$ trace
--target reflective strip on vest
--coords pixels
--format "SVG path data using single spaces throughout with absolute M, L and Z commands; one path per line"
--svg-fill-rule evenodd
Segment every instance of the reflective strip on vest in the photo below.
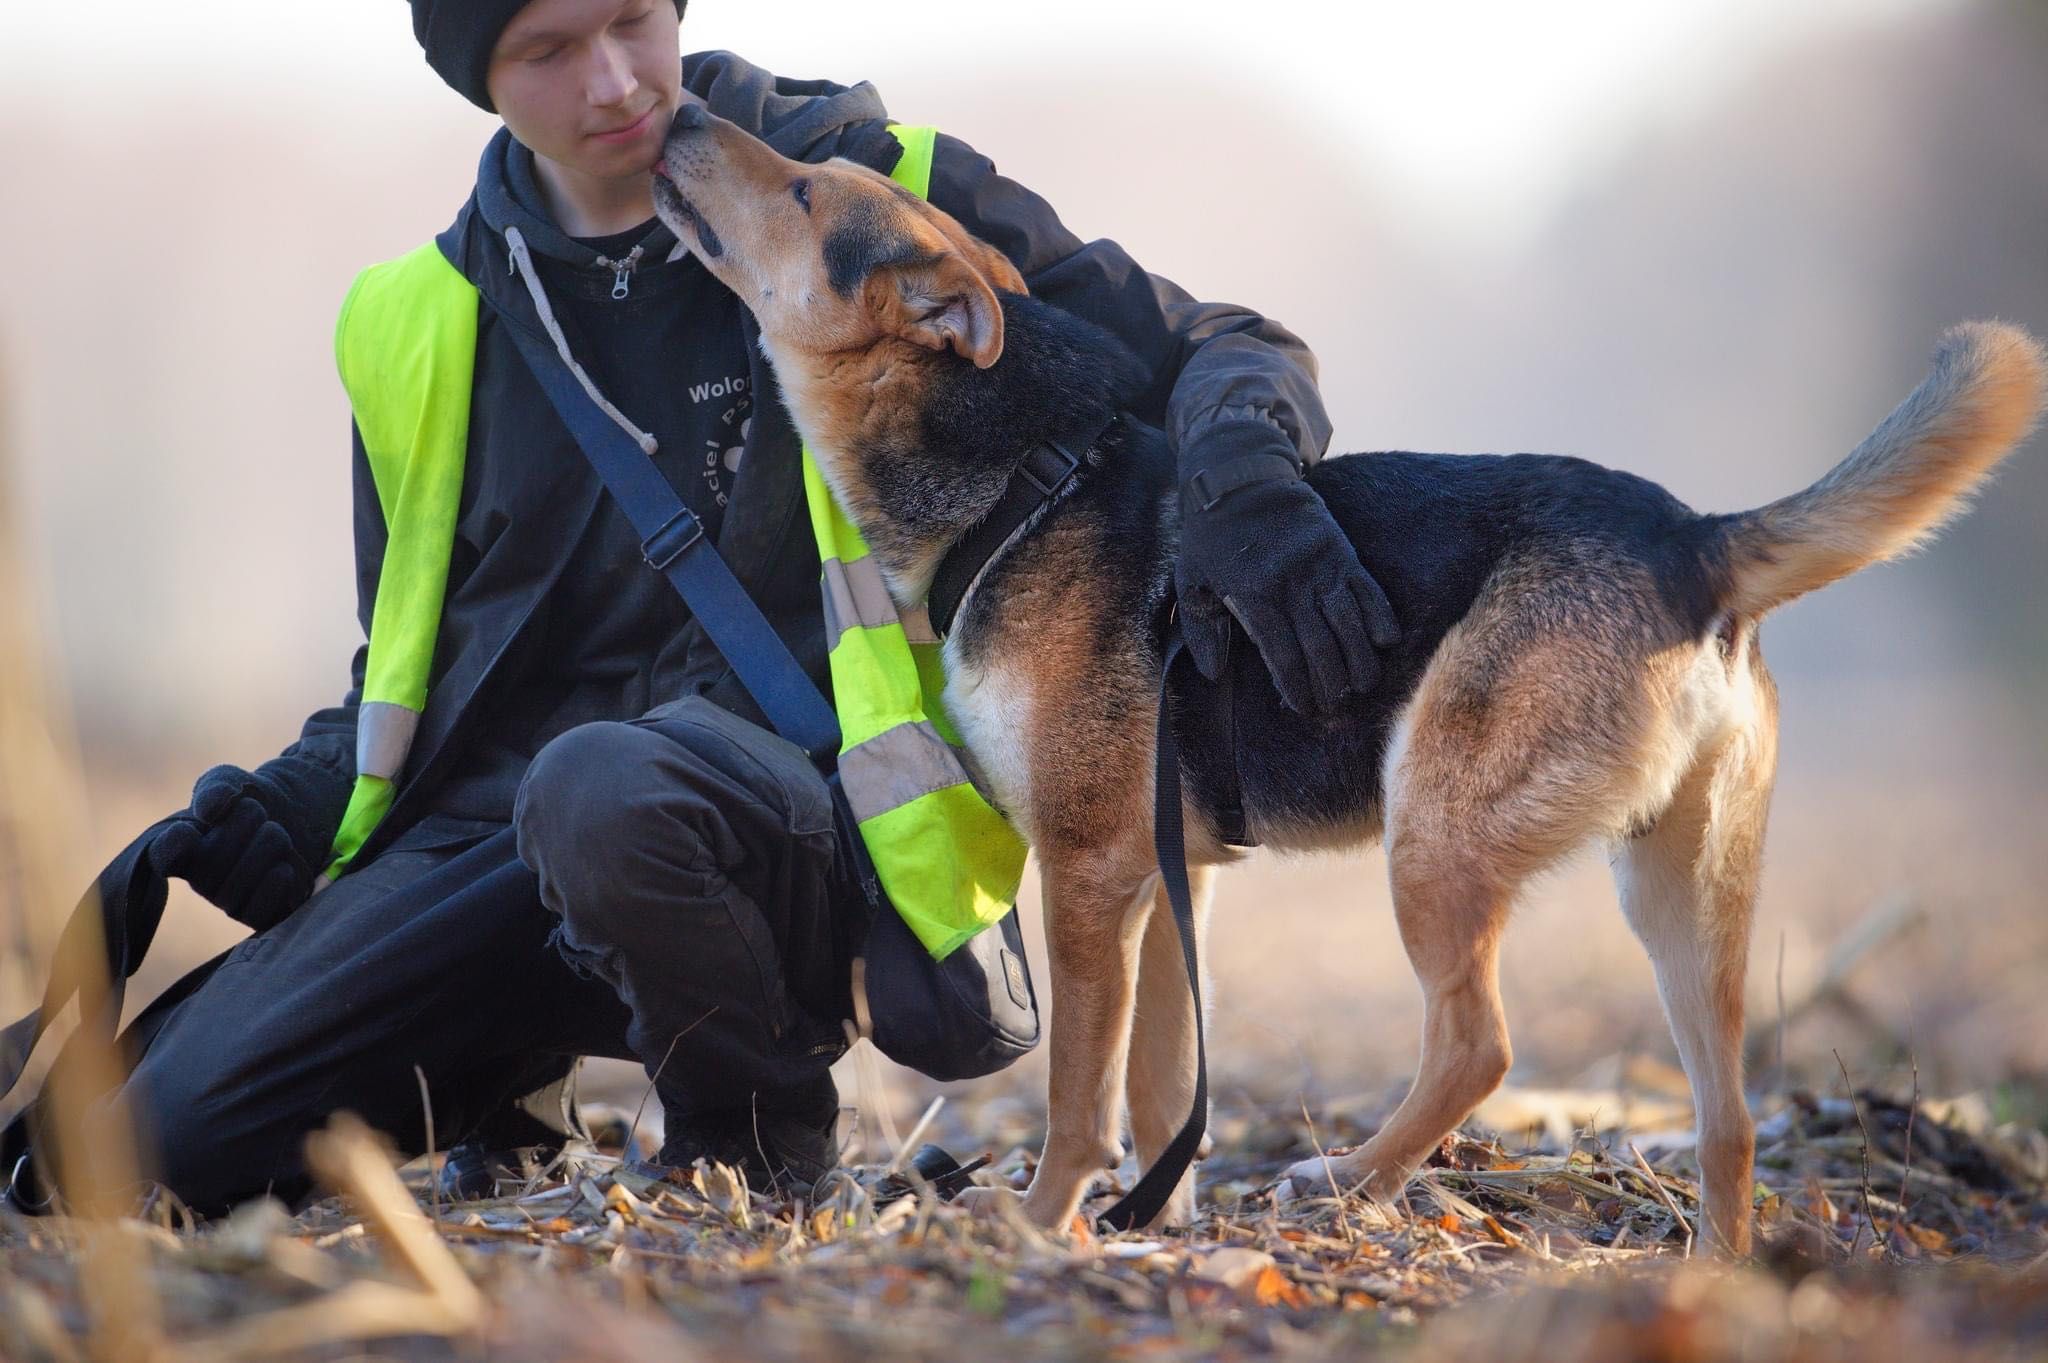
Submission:
M 357 769 L 359 774 L 391 780 L 396 778 L 403 767 L 419 724 L 420 712 L 395 703 L 365 701 L 358 706 Z
M 928 722 L 902 722 L 841 753 L 839 763 L 841 781 L 856 821 L 862 822 L 931 793 L 959 783 L 966 774 L 962 755 Z
M 358 723 L 357 778 L 323 881 L 341 874 L 392 804 L 393 784 L 403 769 L 423 710 L 442 610 L 465 461 L 479 294 L 431 242 L 396 260 L 371 267 L 358 276 L 342 307 L 335 334 L 336 361 L 370 465 L 387 533 L 372 618 Z
M 862 536 L 838 506 L 808 448 L 803 455 L 806 494 L 822 565 L 821 579 L 834 698 L 843 733 L 839 778 L 879 878 L 897 910 L 931 955 L 940 959 L 1002 917 L 1014 902 L 1026 855 L 1025 845 L 973 784 L 941 702 L 944 681 L 938 644 L 923 608 L 899 613 Z M 935 129 L 891 127 L 904 150 L 892 177 L 921 197 L 927 194 Z
M 846 628 L 853 626 L 878 627 L 893 622 L 900 622 L 910 643 L 938 644 L 925 607 L 921 606 L 898 614 L 878 566 L 870 555 L 847 564 L 830 557 L 822 564 L 825 626 L 828 652 L 837 645 Z

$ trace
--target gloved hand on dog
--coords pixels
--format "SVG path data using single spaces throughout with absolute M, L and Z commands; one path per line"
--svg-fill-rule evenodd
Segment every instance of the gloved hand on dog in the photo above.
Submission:
M 1303 715 L 1331 709 L 1344 694 L 1369 694 L 1381 671 L 1377 651 L 1397 644 L 1401 633 L 1390 604 L 1315 491 L 1302 479 L 1278 427 L 1251 419 L 1227 426 L 1260 427 L 1262 448 L 1230 453 L 1190 476 L 1182 485 L 1182 537 L 1176 575 L 1183 635 L 1201 673 L 1215 681 L 1224 665 L 1230 622 L 1234 617 L 1258 649 L 1287 707 Z M 1219 443 L 1223 432 L 1213 426 L 1201 434 L 1205 443 Z
M 276 761 L 252 772 L 227 764 L 208 769 L 195 784 L 190 807 L 159 835 L 149 850 L 151 865 L 160 875 L 183 877 L 195 891 L 236 920 L 260 932 L 288 915 L 309 897 L 318 872 L 325 866 L 338 811 L 330 814 L 334 782 Z

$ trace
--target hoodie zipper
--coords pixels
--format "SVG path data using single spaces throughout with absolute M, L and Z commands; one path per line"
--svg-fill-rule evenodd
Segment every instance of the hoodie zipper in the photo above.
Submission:
M 625 259 L 615 261 L 601 255 L 597 256 L 595 264 L 614 271 L 613 287 L 610 295 L 613 300 L 624 300 L 629 294 L 631 277 L 644 251 L 644 246 L 636 245 Z

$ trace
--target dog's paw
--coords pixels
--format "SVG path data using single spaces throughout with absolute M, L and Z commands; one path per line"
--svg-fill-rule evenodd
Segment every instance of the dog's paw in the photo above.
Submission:
M 953 1205 L 965 1208 L 972 1215 L 978 1219 L 990 1221 L 1003 1221 L 1014 1215 L 1022 1215 L 1023 1195 L 1009 1187 L 976 1185 L 962 1190 L 954 1200 Z
M 1343 1181 L 1336 1161 L 1325 1156 L 1318 1156 L 1292 1164 L 1282 1173 L 1275 1187 L 1275 1195 L 1283 1202 L 1331 1195 L 1333 1176 L 1340 1187 Z
M 1027 1225 L 1043 1233 L 1059 1236 L 1069 1235 L 1078 1223 L 1076 1212 L 1070 1208 L 1062 1212 L 1046 1199 L 1034 1200 L 1031 1194 L 1003 1186 L 977 1186 L 963 1190 L 955 1200 L 955 1205 L 965 1206 L 977 1219 L 1007 1221 L 1014 1225 Z
M 1369 1144 L 1354 1151 L 1322 1155 L 1300 1161 L 1286 1169 L 1274 1186 L 1275 1195 L 1283 1201 L 1340 1196 L 1345 1198 L 1362 1197 L 1377 1203 L 1389 1203 L 1397 1199 L 1411 1169 L 1390 1173 L 1380 1172 Z

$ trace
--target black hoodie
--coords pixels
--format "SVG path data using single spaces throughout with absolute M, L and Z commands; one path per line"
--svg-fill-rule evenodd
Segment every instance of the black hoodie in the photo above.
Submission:
M 482 293 L 466 472 L 428 703 L 391 811 L 358 857 L 359 866 L 427 811 L 507 821 L 523 767 L 546 739 L 583 720 L 632 718 L 665 701 L 697 691 L 758 723 L 759 712 L 667 583 L 640 562 L 636 538 L 554 415 L 503 327 L 535 326 L 533 305 L 510 268 L 504 229 L 520 229 L 574 354 L 613 404 L 659 440 L 658 465 L 711 527 L 720 551 L 803 665 L 829 693 L 815 552 L 803 499 L 798 445 L 749 312 L 689 254 L 668 260 L 676 240 L 661 224 L 595 243 L 568 238 L 548 219 L 528 151 L 501 129 L 485 149 L 475 190 L 437 244 Z M 942 131 L 935 151 L 930 199 L 1013 260 L 1034 296 L 1108 327 L 1133 350 L 1152 378 L 1135 413 L 1167 431 L 1184 474 L 1277 442 L 1313 462 L 1330 438 L 1310 352 L 1287 330 L 1243 308 L 1201 301 L 1142 269 L 1112 241 L 1080 242 L 1031 191 L 999 175 L 987 158 Z M 899 153 L 873 86 L 781 79 L 728 52 L 686 56 L 683 83 L 717 114 L 760 136 L 785 156 L 816 163 L 839 155 L 887 172 Z M 359 648 L 345 702 L 311 716 L 299 742 L 278 759 L 326 777 L 336 827 L 354 771 L 354 733 L 364 654 Z M 359 617 L 367 635 L 386 533 L 359 436 L 354 465 Z M 624 277 L 616 266 L 636 243 L 642 252 Z

